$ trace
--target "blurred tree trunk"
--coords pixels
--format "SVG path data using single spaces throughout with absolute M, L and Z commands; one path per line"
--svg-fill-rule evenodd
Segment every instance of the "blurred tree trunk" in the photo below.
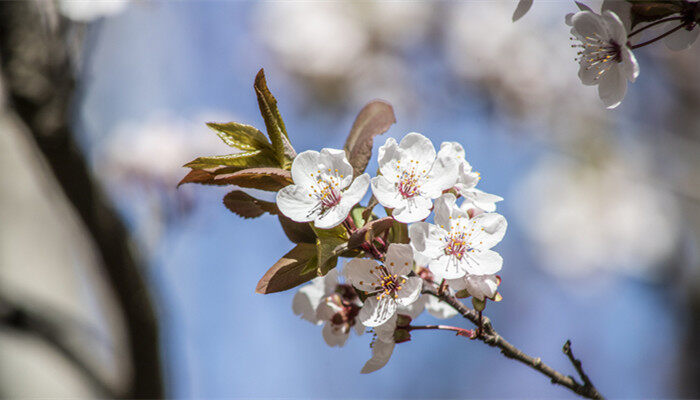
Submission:
M 149 288 L 144 278 L 144 268 L 130 248 L 128 232 L 90 173 L 86 160 L 76 143 L 69 119 L 71 103 L 74 94 L 75 82 L 67 38 L 69 23 L 56 14 L 53 2 L 8 1 L 0 3 L 0 50 L 2 78 L 6 97 L 5 112 L 14 113 L 28 128 L 59 183 L 92 237 L 109 281 L 125 319 L 133 374 L 129 390 L 121 395 L 127 398 L 162 398 L 164 394 L 159 344 L 158 326 Z

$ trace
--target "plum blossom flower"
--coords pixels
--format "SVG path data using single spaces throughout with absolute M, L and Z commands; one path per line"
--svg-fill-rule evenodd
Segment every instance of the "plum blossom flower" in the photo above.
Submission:
M 454 158 L 459 166 L 457 180 L 454 187 L 460 195 L 475 206 L 485 211 L 492 212 L 496 210 L 495 203 L 504 200 L 499 196 L 486 193 L 476 188 L 477 184 L 481 178 L 479 173 L 472 170 L 472 166 L 465 160 L 465 152 L 461 144 L 454 142 L 443 142 L 437 157 L 444 156 Z
M 437 199 L 435 207 L 435 225 L 424 222 L 415 223 L 409 226 L 409 236 L 414 252 L 414 258 L 419 265 L 426 265 L 436 275 L 446 279 L 454 279 L 462 277 L 467 274 L 480 275 L 494 274 L 501 269 L 503 261 L 500 255 L 490 249 L 498 243 L 505 234 L 507 223 L 504 217 L 496 213 L 482 213 L 471 218 L 465 211 L 456 206 L 456 198 L 450 192 Z
M 384 323 L 395 314 L 398 306 L 408 306 L 415 302 L 419 297 L 423 281 L 418 277 L 407 277 L 413 267 L 413 253 L 410 245 L 393 243 L 389 246 L 383 266 L 373 260 L 361 259 L 354 259 L 347 263 L 344 270 L 346 278 L 354 287 L 366 292 L 370 295 L 365 301 L 358 317 L 365 326 L 375 327 Z
M 392 216 L 398 221 L 408 223 L 419 221 L 429 216 L 432 205 L 432 200 L 438 198 L 443 191 L 452 187 L 456 180 L 456 161 L 449 157 L 442 155 L 436 156 L 435 148 L 429 139 L 418 133 L 408 133 L 398 145 L 395 139 L 389 138 L 379 150 L 379 167 L 381 175 L 371 179 L 373 193 L 381 205 L 394 210 Z
M 319 152 L 311 150 L 299 154 L 293 161 L 291 173 L 294 184 L 285 187 L 277 193 L 277 204 L 280 210 L 284 215 L 297 222 L 314 222 L 315 226 L 322 229 L 328 229 L 339 225 L 347 216 L 353 206 L 362 199 L 368 188 L 370 179 L 368 174 L 362 174 L 353 181 L 353 170 L 346 157 L 344 151 L 326 148 Z
M 304 286 L 295 294 L 292 307 L 295 314 L 312 323 L 318 325 L 325 324 L 322 333 L 324 339 L 329 346 L 336 346 L 343 347 L 353 327 L 359 336 L 364 332 L 365 327 L 357 319 L 360 310 L 361 304 L 357 295 L 352 287 L 338 282 L 338 269 L 333 269 L 326 276 L 316 278 L 309 284 Z
M 578 12 L 567 18 L 567 22 L 572 26 L 571 32 L 580 43 L 572 46 L 580 49 L 577 60 L 580 66 L 579 71 L 579 77 L 584 85 L 598 85 L 599 96 L 606 107 L 610 109 L 618 106 L 626 94 L 627 86 L 627 80 L 634 82 L 639 74 L 639 66 L 635 57 L 628 45 L 627 31 L 622 21 L 614 12 L 606 10 L 599 14 L 587 10 Z
M 450 279 L 446 281 L 452 289 L 456 291 L 466 290 L 469 295 L 477 299 L 482 301 L 486 298 L 495 299 L 498 293 L 497 291 L 500 283 L 500 278 L 496 275 L 474 275 L 468 274 L 463 277 L 456 279 Z

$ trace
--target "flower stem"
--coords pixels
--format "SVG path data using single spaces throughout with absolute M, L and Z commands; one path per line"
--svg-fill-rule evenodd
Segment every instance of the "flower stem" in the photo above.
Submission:
M 420 326 L 408 326 L 406 329 L 410 331 L 415 330 L 441 330 L 452 331 L 457 332 L 457 335 L 472 338 L 474 337 L 474 332 L 471 330 L 452 326 L 444 325 L 422 325 Z
M 684 28 L 687 24 L 683 23 L 655 38 L 639 44 L 635 45 L 630 45 L 630 49 L 636 49 L 653 43 L 673 33 L 682 28 Z
M 670 17 L 659 20 L 652 23 L 648 25 L 646 25 L 631 32 L 628 36 L 628 38 L 630 38 L 635 35 L 647 29 L 662 23 L 676 20 L 680 20 L 684 17 L 680 16 L 675 16 L 677 17 Z

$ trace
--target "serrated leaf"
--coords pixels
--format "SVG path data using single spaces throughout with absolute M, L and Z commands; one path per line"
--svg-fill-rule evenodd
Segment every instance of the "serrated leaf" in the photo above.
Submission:
M 273 215 L 279 214 L 279 211 L 275 203 L 273 203 L 257 199 L 240 190 L 235 190 L 224 196 L 223 201 L 224 205 L 232 212 L 244 218 L 255 218 L 260 216 L 266 212 Z
M 264 69 L 261 69 L 256 76 L 254 86 L 261 114 L 264 120 L 269 137 L 279 166 L 283 168 L 287 168 L 291 165 L 291 161 L 296 157 L 296 153 L 290 143 L 288 137 L 287 131 L 277 106 L 277 102 L 274 96 L 269 91 L 264 73 Z
M 357 176 L 363 173 L 371 157 L 373 142 L 374 137 L 387 131 L 396 120 L 392 106 L 387 102 L 379 100 L 374 100 L 365 105 L 356 118 L 350 131 L 344 147 L 349 161 L 353 168 L 353 175 Z
M 206 125 L 216 132 L 216 133 L 228 146 L 248 151 L 261 150 L 265 149 L 272 150 L 271 145 L 264 135 L 259 130 L 252 126 L 234 122 L 224 123 L 218 123 L 210 122 Z
M 316 244 L 316 236 L 309 223 L 300 223 L 292 220 L 280 213 L 278 216 L 281 227 L 288 238 L 294 243 L 305 243 Z
M 392 227 L 395 222 L 392 217 L 385 217 L 383 218 L 371 221 L 353 233 L 348 240 L 348 248 L 353 249 L 358 247 L 366 241 L 370 242 L 376 237 Z
M 300 243 L 293 249 L 287 253 L 271 267 L 259 281 L 256 288 L 256 293 L 266 294 L 278 292 L 290 289 L 309 281 L 317 276 L 315 268 L 314 270 L 303 272 L 310 260 L 316 256 L 316 247 L 312 244 Z
M 316 236 L 316 244 L 318 256 L 318 272 L 319 276 L 323 276 L 335 266 L 337 262 L 337 258 L 348 251 L 347 240 L 348 242 L 347 232 L 345 228 L 341 226 L 329 229 L 319 229 L 312 226 Z
M 227 166 L 245 168 L 274 167 L 278 166 L 272 155 L 269 151 L 261 150 L 250 151 L 225 155 L 205 157 L 199 157 L 183 166 L 184 167 L 195 169 L 201 169 L 212 168 L 220 166 Z
M 246 188 L 253 188 L 268 191 L 277 191 L 288 185 L 292 184 L 292 177 L 289 171 L 278 168 L 249 168 L 218 178 L 229 184 L 235 185 Z

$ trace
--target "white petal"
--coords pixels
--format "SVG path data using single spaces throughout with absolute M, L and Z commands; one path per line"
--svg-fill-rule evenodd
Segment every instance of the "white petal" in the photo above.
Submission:
M 418 277 L 414 276 L 415 277 L 409 277 L 405 283 L 401 284 L 402 289 L 398 291 L 397 296 L 396 303 L 401 306 L 408 306 L 416 301 L 419 297 L 421 293 L 422 287 L 422 279 Z
M 485 213 L 476 216 L 469 221 L 469 226 L 474 229 L 469 236 L 469 245 L 472 247 L 486 250 L 494 246 L 502 240 L 506 232 L 507 226 L 507 221 L 502 215 L 495 213 Z
M 618 65 L 614 65 L 601 77 L 598 89 L 599 96 L 608 110 L 617 107 L 621 102 L 626 94 L 627 84 L 627 79 L 622 75 L 622 71 Z
M 639 65 L 632 51 L 626 46 L 624 46 L 621 53 L 622 61 L 620 66 L 623 70 L 624 75 L 629 81 L 634 82 L 638 76 L 640 71 Z
M 485 211 L 490 212 L 495 211 L 496 207 L 496 203 L 503 200 L 502 197 L 484 192 L 478 189 L 472 189 L 468 197 L 475 205 Z
M 352 180 L 353 172 L 353 168 L 346 158 L 346 154 L 344 150 L 325 148 L 321 150 L 319 160 L 325 169 L 330 169 L 332 174 L 340 179 L 339 189 L 343 189 L 349 185 Z
M 361 335 L 363 335 L 365 332 L 365 327 L 361 322 L 356 319 L 355 321 L 354 328 L 355 331 L 358 336 Z
M 435 199 L 441 196 L 443 191 L 453 187 L 457 181 L 458 177 L 460 163 L 457 159 L 450 157 L 438 157 L 435 161 L 427 176 L 425 181 L 420 187 L 421 192 L 428 197 Z
M 335 292 L 336 287 L 339 283 L 338 279 L 339 275 L 339 268 L 334 268 L 321 278 L 323 281 L 324 287 L 324 291 L 325 297 Z M 314 279 L 319 279 L 318 277 Z
M 372 329 L 376 335 L 378 340 L 389 342 L 393 342 L 394 338 L 394 334 L 396 327 L 398 314 L 399 313 L 395 314 L 384 323 L 377 326 Z
M 434 209 L 435 213 L 435 223 L 444 229 L 448 231 L 450 230 L 454 219 L 467 217 L 466 212 L 460 209 L 456 204 L 456 197 L 451 193 L 446 193 L 436 200 Z
M 277 206 L 284 215 L 297 222 L 309 222 L 315 219 L 317 213 L 314 209 L 318 203 L 315 197 L 310 197 L 308 189 L 300 185 L 290 185 L 283 188 L 277 193 L 276 200 Z
M 599 83 L 598 75 L 599 69 L 591 66 L 589 62 L 587 62 L 585 56 L 580 63 L 579 61 L 579 68 L 578 75 L 583 85 L 591 86 L 595 85 Z
M 461 263 L 456 257 L 443 254 L 439 258 L 434 259 L 428 264 L 428 268 L 436 274 L 445 279 L 456 279 L 464 276 L 467 272 L 463 263 L 466 263 L 466 258 L 466 256 L 461 259 L 465 260 Z
M 395 301 L 390 296 L 384 295 L 378 301 L 377 296 L 372 296 L 368 297 L 359 313 L 358 318 L 366 327 L 375 327 L 384 323 L 395 314 L 397 305 Z
M 460 143 L 456 142 L 443 142 L 438 153 L 437 157 L 449 157 L 454 158 L 458 160 L 464 160 L 465 156 L 465 151 L 463 147 Z
M 485 275 L 494 274 L 502 268 L 503 260 L 499 254 L 491 250 L 475 250 L 468 253 L 461 259 L 465 261 L 467 266 L 466 270 L 469 274 L 480 275 Z M 448 278 L 452 280 L 452 277 Z
M 408 231 L 411 246 L 414 250 L 414 258 L 418 265 L 424 265 L 428 262 L 420 260 L 415 256 L 418 254 L 431 260 L 438 257 L 444 253 L 443 249 L 444 245 L 440 239 L 447 235 L 447 231 L 435 225 L 423 222 L 419 222 L 410 225 Z
M 336 346 L 341 347 L 345 344 L 349 335 L 349 332 L 343 332 L 343 330 L 333 326 L 329 321 L 323 328 L 322 333 L 324 339 L 329 346 L 334 347 Z
M 373 343 L 372 350 L 372 358 L 366 362 L 361 371 L 362 374 L 370 373 L 380 369 L 386 365 L 392 355 L 395 344 L 393 341 L 388 342 L 377 340 Z
M 292 308 L 295 315 L 300 315 L 303 319 L 316 324 L 320 322 L 316 316 L 316 309 L 320 303 L 321 299 L 325 295 L 323 278 L 315 278 L 311 283 L 300 288 L 293 298 Z
M 406 198 L 404 206 L 395 208 L 392 215 L 395 220 L 405 223 L 410 223 L 420 221 L 426 218 L 430 215 L 430 210 L 432 207 L 432 199 L 424 197 L 420 195 L 415 196 L 407 199 Z
M 385 265 L 391 274 L 408 275 L 412 269 L 413 261 L 413 251 L 410 244 L 403 244 L 394 243 L 390 244 L 385 257 Z
M 493 298 L 497 291 L 499 280 L 495 275 L 468 275 L 464 277 L 456 280 L 449 280 L 448 283 L 453 290 L 461 290 L 466 289 L 470 295 L 482 301 L 485 297 L 489 298 Z
M 340 203 L 335 206 L 331 207 L 321 214 L 317 215 L 314 221 L 314 227 L 321 229 L 329 229 L 339 225 L 346 219 L 349 214 L 350 210 L 352 206 L 348 206 Z
M 403 150 L 401 163 L 404 165 L 410 165 L 412 163 L 416 170 L 429 170 L 436 158 L 436 152 L 431 140 L 419 133 L 412 132 L 406 135 L 400 142 L 399 147 Z
M 433 316 L 437 318 L 444 319 L 451 318 L 457 315 L 459 313 L 448 304 L 431 295 L 424 295 L 427 299 L 425 307 L 428 312 Z
M 610 36 L 618 45 L 623 46 L 627 43 L 627 33 L 623 24 L 619 16 L 615 13 L 611 11 L 607 10 L 602 13 L 602 15 L 608 30 Z
M 309 187 L 316 181 L 311 175 L 311 173 L 316 174 L 319 166 L 320 152 L 309 150 L 299 154 L 294 158 L 291 169 L 291 173 L 294 184 Z
M 381 285 L 376 275 L 372 273 L 373 269 L 379 265 L 376 261 L 367 259 L 356 258 L 349 261 L 345 266 L 343 271 L 346 280 L 355 287 L 361 290 L 369 292 L 373 292 L 377 286 Z
M 600 11 L 604 11 L 608 10 L 614 12 L 619 18 L 622 22 L 627 33 L 631 28 L 631 3 L 627 1 L 613 0 L 604 0 Z
M 341 203 L 344 207 L 351 208 L 360 201 L 367 191 L 369 187 L 370 183 L 370 178 L 369 174 L 365 173 L 356 178 L 348 188 L 342 193 L 341 198 Z
M 514 22 L 518 20 L 524 16 L 529 10 L 533 4 L 533 0 L 520 0 L 516 8 L 512 17 L 512 21 Z
M 405 206 L 406 202 L 396 189 L 396 185 L 388 180 L 383 176 L 378 176 L 371 179 L 372 192 L 379 203 L 383 206 L 392 209 Z
M 325 298 L 318 306 L 316 310 L 316 318 L 320 321 L 327 321 L 331 320 L 334 315 L 343 309 L 337 304 L 331 301 L 327 301 L 328 298 Z
M 394 138 L 388 138 L 384 145 L 381 146 L 378 151 L 378 160 L 380 173 L 388 179 L 392 183 L 397 181 L 396 175 L 400 175 L 400 170 L 398 162 L 401 158 L 401 153 L 398 144 Z
M 573 27 L 578 35 L 585 37 L 594 37 L 606 33 L 606 30 L 603 25 L 603 20 L 601 16 L 589 11 L 579 11 L 572 18 Z

